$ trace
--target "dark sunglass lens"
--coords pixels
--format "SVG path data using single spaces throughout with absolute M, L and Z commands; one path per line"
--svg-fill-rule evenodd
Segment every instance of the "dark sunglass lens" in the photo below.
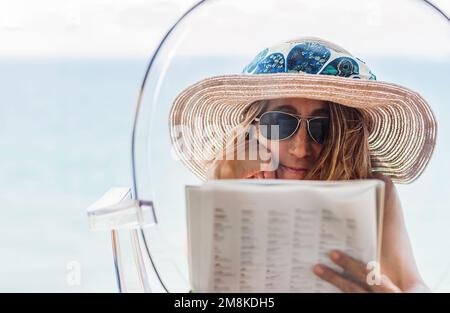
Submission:
M 316 142 L 323 145 L 328 135 L 329 129 L 329 118 L 318 118 L 320 119 L 316 119 L 310 120 L 310 132 L 311 136 Z
M 298 121 L 294 116 L 280 112 L 267 112 L 262 115 L 260 121 L 260 131 L 264 137 L 270 140 L 281 140 L 286 138 L 292 135 L 295 131 L 297 127 Z

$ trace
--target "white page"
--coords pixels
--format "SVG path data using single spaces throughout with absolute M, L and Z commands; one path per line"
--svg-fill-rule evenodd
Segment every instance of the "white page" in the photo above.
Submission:
M 311 292 L 338 291 L 333 286 L 318 279 L 312 272 L 312 266 L 318 262 L 324 263 L 340 270 L 328 260 L 328 254 L 331 249 L 340 249 L 366 262 L 376 259 L 377 221 L 374 185 L 366 182 L 353 182 L 329 189 L 333 184 L 316 184 L 316 186 L 296 184 L 280 184 L 278 180 L 275 185 L 258 186 L 247 182 L 237 184 L 230 182 L 224 184 L 213 182 L 206 185 L 204 194 L 208 194 L 208 201 L 202 203 L 202 232 L 196 243 L 200 244 L 206 254 L 198 253 L 199 249 L 190 251 L 200 258 L 198 265 L 192 263 L 191 271 L 201 274 L 193 277 L 193 284 L 198 291 L 228 292 Z

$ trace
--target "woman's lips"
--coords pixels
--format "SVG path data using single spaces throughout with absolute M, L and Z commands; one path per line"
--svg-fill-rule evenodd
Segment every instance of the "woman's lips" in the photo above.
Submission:
M 305 174 L 308 170 L 309 169 L 303 168 L 295 168 L 286 166 L 282 164 L 280 164 L 281 168 L 289 172 L 297 174 Z

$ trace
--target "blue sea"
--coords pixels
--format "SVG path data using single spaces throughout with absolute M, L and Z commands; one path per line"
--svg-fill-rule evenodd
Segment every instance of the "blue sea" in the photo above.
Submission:
M 137 96 L 148 60 L 144 59 L 8 59 L 0 61 L 0 231 L 0 292 L 100 292 L 117 290 L 114 272 L 109 232 L 94 232 L 90 230 L 85 209 L 112 186 L 131 186 L 130 153 L 131 130 Z M 450 208 L 448 196 L 450 192 L 450 133 L 449 82 L 450 62 L 373 59 L 371 64 L 379 79 L 400 83 L 418 91 L 427 99 L 438 119 L 438 143 L 428 168 L 418 180 L 410 185 L 398 186 L 406 223 L 419 269 L 427 284 L 437 291 L 450 291 Z M 172 180 L 183 183 L 177 173 L 178 167 L 173 167 L 164 182 L 154 187 L 153 196 L 162 203 L 168 199 L 174 199 L 178 206 L 175 212 L 182 211 L 182 192 L 168 189 Z M 173 93 L 187 83 L 182 80 L 190 70 L 195 71 L 196 65 L 206 60 L 181 60 L 169 69 L 165 79 L 173 85 Z M 168 134 L 161 134 L 160 141 L 151 143 L 154 150 L 153 167 L 167 169 L 168 155 L 158 155 L 156 147 L 168 145 Z M 168 210 L 161 220 L 168 223 L 175 233 L 183 233 L 183 219 Z M 69 283 L 70 265 L 74 262 L 80 266 L 80 281 L 76 284 Z M 179 223 L 169 224 L 171 217 Z M 226 72 L 236 69 L 226 66 Z M 154 172 L 159 178 L 164 172 Z

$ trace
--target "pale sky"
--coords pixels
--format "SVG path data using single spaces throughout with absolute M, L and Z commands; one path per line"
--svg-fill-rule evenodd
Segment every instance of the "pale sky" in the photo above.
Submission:
M 149 57 L 167 30 L 179 16 L 197 1 L 193 0 L 42 0 L 38 1 L 28 0 L 0 0 L 0 23 L 1 57 L 100 57 L 104 58 L 123 57 Z M 372 10 L 373 14 L 365 18 L 367 23 L 372 23 L 379 34 L 385 34 L 390 31 L 383 28 L 383 19 L 388 20 L 393 16 L 402 20 L 406 27 L 404 32 L 413 40 L 420 37 L 419 33 L 429 33 L 430 38 L 448 41 L 449 30 L 440 32 L 433 37 L 434 29 L 427 30 L 423 22 L 415 20 L 402 13 L 402 8 L 396 3 L 417 2 L 417 0 L 389 1 L 389 9 L 376 7 L 377 0 L 366 0 L 366 6 Z M 266 1 L 267 5 L 260 5 L 264 1 L 240 0 L 240 9 L 251 17 L 270 15 L 275 10 L 280 9 L 278 6 L 281 1 Z M 231 27 L 231 33 L 239 37 L 240 30 L 245 29 L 247 21 L 236 19 L 235 25 Z M 444 12 L 450 13 L 450 0 L 433 0 Z M 208 32 L 208 25 L 212 25 L 210 17 L 206 16 L 201 28 L 206 36 L 214 36 Z M 307 24 L 308 18 L 304 15 L 286 10 L 283 19 L 289 14 L 294 18 L 302 18 Z M 351 31 L 355 33 L 355 38 L 364 38 L 365 33 L 357 34 L 361 28 L 356 25 Z M 232 5 L 218 11 L 233 17 Z M 329 30 L 314 29 L 317 34 L 329 35 Z M 221 19 L 214 19 L 214 26 L 221 30 Z M 429 45 L 422 45 L 423 54 L 428 54 Z M 220 50 L 221 46 L 213 41 L 212 49 Z M 330 18 L 324 10 L 322 18 L 326 20 Z M 395 45 L 386 38 L 387 45 Z M 276 16 L 271 19 L 276 26 Z M 449 45 L 447 45 L 447 56 L 450 51 Z M 264 38 L 261 34 L 260 42 L 264 42 Z M 227 5 L 236 1 L 228 0 Z M 205 38 L 203 34 L 196 39 Z M 345 0 L 351 2 L 360 0 Z M 400 51 L 405 48 L 397 47 Z M 314 7 L 314 0 L 310 5 Z M 379 47 L 380 51 L 386 47 Z

